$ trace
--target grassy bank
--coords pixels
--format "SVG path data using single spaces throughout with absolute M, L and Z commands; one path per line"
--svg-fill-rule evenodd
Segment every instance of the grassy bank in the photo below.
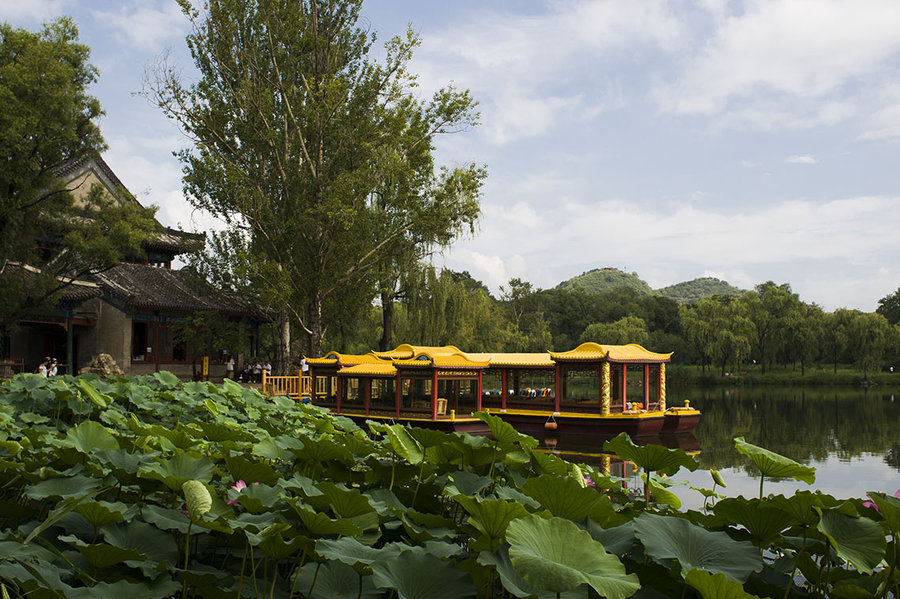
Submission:
M 708 369 L 704 372 L 699 366 L 671 365 L 667 369 L 667 381 L 671 385 L 741 386 L 792 385 L 860 387 L 866 385 L 900 387 L 900 372 L 871 372 L 866 375 L 861 371 L 848 366 L 839 366 L 836 373 L 833 367 L 816 366 L 807 368 L 803 374 L 799 368 L 781 367 L 767 370 L 764 375 L 760 368 L 756 366 L 737 372 L 730 372 L 723 377 L 720 369 Z

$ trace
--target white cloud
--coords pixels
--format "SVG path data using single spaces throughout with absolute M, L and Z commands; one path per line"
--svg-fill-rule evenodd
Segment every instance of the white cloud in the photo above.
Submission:
M 665 209 L 646 207 L 623 201 L 569 202 L 543 214 L 543 225 L 524 234 L 499 218 L 485 222 L 485 233 L 476 240 L 459 243 L 448 260 L 459 269 L 467 269 L 495 289 L 512 270 L 500 268 L 506 264 L 508 248 L 516 248 L 523 262 L 521 273 L 538 287 L 550 287 L 586 269 L 607 265 L 625 265 L 660 287 L 699 276 L 716 276 L 746 289 L 767 279 L 794 284 L 797 291 L 814 293 L 800 296 L 806 301 L 823 301 L 832 309 L 841 305 L 862 306 L 885 294 L 873 288 L 884 285 L 884 281 L 870 281 L 865 285 L 840 287 L 838 280 L 857 280 L 869 265 L 881 264 L 900 253 L 900 238 L 893 234 L 895 223 L 883 215 L 900 213 L 900 196 L 851 197 L 820 202 L 794 200 L 746 209 L 736 215 L 724 209 L 703 210 L 684 204 Z M 831 281 L 835 283 L 833 291 L 827 291 Z
M 792 155 L 787 158 L 786 162 L 793 164 L 815 164 L 819 163 L 819 160 L 813 156 L 808 154 L 806 155 Z
M 564 120 L 586 122 L 606 110 L 622 106 L 626 102 L 620 80 L 602 73 L 620 54 L 630 56 L 649 48 L 674 48 L 680 44 L 683 36 L 682 24 L 662 0 L 623 3 L 613 0 L 582 0 L 575 2 L 558 0 L 548 3 L 546 11 L 536 14 L 512 14 L 495 9 L 489 3 L 441 31 L 429 32 L 416 56 L 414 68 L 426 93 L 453 81 L 461 87 L 471 89 L 475 97 L 482 101 L 486 135 L 492 144 L 504 144 L 545 133 Z M 601 84 L 583 79 L 585 69 L 595 73 Z
M 713 35 L 687 56 L 681 75 L 672 83 L 658 87 L 653 94 L 663 110 L 681 114 L 731 115 L 733 121 L 742 121 L 759 126 L 832 124 L 848 117 L 865 91 L 846 84 L 877 79 L 900 48 L 900 38 L 895 34 L 900 26 L 900 4 L 891 0 L 758 0 L 746 3 L 743 14 L 722 19 Z
M 188 29 L 187 21 L 176 2 L 165 2 L 158 8 L 146 3 L 139 3 L 122 6 L 116 11 L 94 10 L 93 15 L 98 21 L 110 27 L 119 43 L 137 46 L 154 51 L 159 51 L 174 39 L 183 38 Z
M 73 0 L 0 0 L 0 20 L 8 22 L 16 27 L 22 26 L 22 21 L 47 21 L 66 13 L 67 8 L 72 6 Z

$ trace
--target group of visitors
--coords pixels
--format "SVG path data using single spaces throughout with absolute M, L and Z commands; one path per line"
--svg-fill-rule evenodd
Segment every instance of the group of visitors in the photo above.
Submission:
M 262 383 L 262 373 L 265 372 L 267 376 L 271 376 L 272 372 L 272 366 L 269 361 L 263 362 L 257 358 L 249 360 L 239 375 L 239 382 L 256 383 Z
M 41 363 L 35 371 L 35 373 L 45 377 L 54 376 L 58 374 L 59 363 L 56 358 L 45 357 L 44 361 Z

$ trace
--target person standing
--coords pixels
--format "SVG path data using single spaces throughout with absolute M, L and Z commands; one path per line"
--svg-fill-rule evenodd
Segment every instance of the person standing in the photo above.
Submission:
M 230 355 L 225 363 L 226 374 L 226 378 L 234 380 L 234 376 L 235 362 L 233 356 Z
M 51 363 L 48 370 L 48 376 L 56 376 L 58 372 L 58 361 L 54 358 Z
M 50 358 L 46 357 L 44 361 L 40 364 L 35 372 L 43 377 L 47 377 L 49 370 Z

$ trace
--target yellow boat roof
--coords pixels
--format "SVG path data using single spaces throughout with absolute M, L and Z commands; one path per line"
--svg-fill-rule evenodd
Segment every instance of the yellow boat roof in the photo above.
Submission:
M 574 349 L 566 352 L 549 352 L 553 360 L 574 361 L 590 361 L 607 360 L 613 362 L 629 362 L 652 363 L 666 362 L 670 361 L 672 353 L 660 353 L 652 352 L 637 344 L 617 345 L 602 345 L 592 342 L 585 342 Z
M 343 367 L 361 364 L 371 364 L 384 362 L 372 353 L 364 354 L 342 354 L 333 350 L 321 358 L 307 358 L 307 364 L 317 366 L 336 366 Z
M 345 376 L 369 376 L 392 377 L 396 375 L 397 370 L 391 363 L 384 361 L 376 363 L 370 363 L 360 364 L 343 368 L 338 373 L 338 375 Z
M 493 367 L 510 366 L 537 367 L 551 367 L 555 364 L 549 352 L 541 353 L 468 353 L 467 356 L 474 361 L 484 361 L 489 362 L 489 366 Z

